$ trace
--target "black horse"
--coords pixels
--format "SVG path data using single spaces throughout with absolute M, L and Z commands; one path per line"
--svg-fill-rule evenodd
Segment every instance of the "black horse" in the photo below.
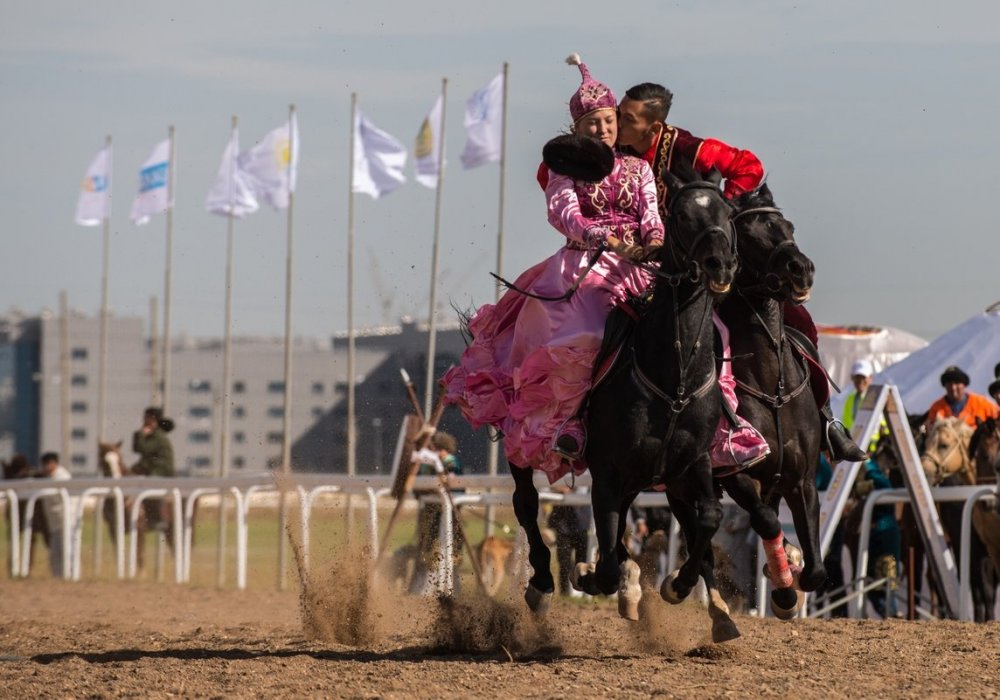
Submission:
M 690 592 L 701 575 L 710 591 L 714 641 L 725 641 L 739 635 L 715 586 L 711 540 L 721 522 L 722 511 L 714 484 L 708 450 L 722 411 L 714 356 L 712 310 L 717 296 L 727 293 L 736 273 L 736 251 L 730 219 L 732 209 L 720 192 L 717 173 L 704 180 L 685 183 L 665 172 L 669 193 L 666 243 L 658 254 L 652 297 L 638 321 L 623 352 L 623 359 L 593 391 L 589 399 L 587 461 L 593 477 L 592 499 L 600 555 L 594 567 L 579 567 L 577 586 L 589 594 L 619 594 L 619 613 L 630 619 L 638 619 L 638 566 L 630 560 L 622 542 L 628 509 L 639 491 L 658 484 L 665 487 L 671 510 L 681 525 L 688 547 L 688 560 L 664 581 L 660 594 L 671 603 L 681 602 Z
M 751 526 L 764 542 L 769 576 L 774 584 L 771 606 L 777 617 L 788 619 L 801 608 L 802 601 L 795 589 L 796 572 L 801 591 L 815 591 L 826 579 L 819 543 L 819 504 L 815 482 L 821 442 L 821 423 L 809 385 L 810 372 L 806 355 L 813 350 L 794 348 L 783 318 L 783 304 L 806 302 L 813 282 L 815 266 L 796 246 L 793 226 L 776 207 L 767 185 L 736 200 L 737 212 L 733 218 L 739 249 L 740 266 L 733 293 L 721 303 L 719 313 L 730 329 L 733 373 L 737 383 L 738 413 L 763 433 L 771 448 L 770 456 L 745 471 L 721 479 L 724 490 L 751 515 Z M 777 512 L 782 497 L 790 507 L 803 558 L 801 572 L 796 562 L 789 566 L 790 545 L 786 545 Z

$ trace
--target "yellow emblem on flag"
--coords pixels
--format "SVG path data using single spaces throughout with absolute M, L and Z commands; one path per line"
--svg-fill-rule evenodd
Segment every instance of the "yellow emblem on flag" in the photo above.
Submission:
M 280 138 L 275 145 L 275 154 L 277 162 L 280 168 L 289 168 L 291 156 L 290 149 L 290 140 L 287 138 Z
M 425 118 L 423 122 L 417 137 L 416 142 L 415 154 L 418 159 L 432 156 L 433 152 L 433 132 L 429 120 Z

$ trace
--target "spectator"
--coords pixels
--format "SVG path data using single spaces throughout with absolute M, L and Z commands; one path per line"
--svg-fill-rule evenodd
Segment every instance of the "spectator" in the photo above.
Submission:
M 173 477 L 175 473 L 173 449 L 167 434 L 174 426 L 173 421 L 164 417 L 162 409 L 157 407 L 149 407 L 144 411 L 141 428 L 134 433 L 132 448 L 141 458 L 132 468 L 134 474 L 159 477 Z M 148 525 L 152 529 L 166 529 L 169 517 L 165 511 L 163 499 L 146 499 L 143 503 Z
M 49 535 L 49 558 L 51 574 L 55 578 L 62 578 L 64 573 L 63 564 L 64 538 L 64 504 L 62 498 L 56 494 L 39 499 Z M 41 477 L 57 481 L 63 481 L 71 479 L 71 473 L 65 467 L 60 464 L 59 455 L 54 452 L 47 452 L 41 456 Z
M 996 404 L 1000 405 L 1000 362 L 994 367 L 995 380 L 988 386 L 988 392 Z
M 421 595 L 426 591 L 431 571 L 435 570 L 439 558 L 438 545 L 443 505 L 439 503 L 423 502 L 418 513 L 417 527 L 419 551 L 413 576 L 409 588 L 410 594 Z M 443 431 L 437 431 L 431 439 L 431 449 L 435 451 L 450 480 L 450 474 L 461 475 L 462 469 L 456 454 L 457 442 L 453 436 Z M 453 528 L 453 543 L 454 565 L 456 569 L 461 559 L 461 542 L 457 528 Z M 418 471 L 418 476 L 427 476 L 436 474 L 435 468 L 431 465 L 421 464 Z M 429 491 L 414 491 L 415 495 L 435 493 L 434 489 Z M 458 582 L 457 576 L 455 582 L 457 588 Z
M 843 409 L 841 421 L 848 431 L 852 431 L 857 417 L 857 413 L 865 398 L 872 381 L 875 370 L 873 363 L 866 359 L 859 359 L 852 364 L 851 375 L 851 380 L 856 390 L 847 396 Z M 872 452 L 877 444 L 880 432 L 876 432 L 870 442 L 868 451 Z M 887 432 L 888 428 L 883 418 L 881 422 L 881 432 Z
M 968 374 L 956 366 L 949 366 L 942 374 L 940 380 L 946 394 L 932 403 L 929 409 L 926 424 L 928 428 L 939 418 L 959 417 L 972 428 L 977 427 L 977 420 L 1000 417 L 1000 409 L 997 404 L 983 396 L 966 390 L 970 380 Z
M 547 525 L 555 534 L 556 557 L 558 569 L 557 590 L 560 595 L 570 595 L 574 593 L 570 584 L 570 576 L 576 564 L 587 561 L 588 530 L 592 519 L 590 506 L 554 504 L 547 520 Z M 553 485 L 553 490 L 565 494 L 575 493 L 563 479 Z M 580 493 L 586 492 L 581 488 Z
M 881 505 L 875 507 L 872 514 L 867 571 L 868 579 L 888 578 L 892 581 L 896 580 L 901 553 L 901 532 L 895 516 L 895 507 L 891 505 Z M 865 496 L 872 490 L 893 488 L 889 478 L 873 460 L 869 459 L 864 464 L 864 469 L 854 487 Z M 886 587 L 879 587 L 868 592 L 867 597 L 877 613 L 884 618 L 893 617 L 897 614 L 894 595 L 886 592 Z

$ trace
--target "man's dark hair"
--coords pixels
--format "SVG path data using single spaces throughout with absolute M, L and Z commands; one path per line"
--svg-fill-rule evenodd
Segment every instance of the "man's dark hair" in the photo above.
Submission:
M 626 97 L 635 101 L 643 102 L 646 115 L 652 121 L 665 121 L 669 112 L 672 102 L 672 92 L 661 85 L 647 82 L 636 85 L 626 91 Z
M 59 463 L 59 457 L 58 453 L 54 452 L 47 452 L 42 454 L 40 458 L 40 463 L 43 464 L 53 461 Z

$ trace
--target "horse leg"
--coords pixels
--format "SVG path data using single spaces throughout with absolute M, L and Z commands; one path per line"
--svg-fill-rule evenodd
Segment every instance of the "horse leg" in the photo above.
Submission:
M 689 595 L 703 571 L 705 562 L 710 561 L 714 565 L 714 556 L 711 552 L 711 541 L 722 521 L 722 508 L 715 493 L 707 457 L 704 464 L 695 464 L 685 483 L 678 490 L 668 488 L 668 497 L 672 512 L 682 526 L 688 546 L 688 557 L 682 566 L 666 578 L 661 588 L 661 597 L 672 603 L 678 603 Z
M 816 590 L 826 581 L 826 571 L 822 559 L 819 538 L 819 503 L 817 490 L 813 481 L 804 481 L 784 495 L 791 510 L 795 527 L 803 552 L 803 568 L 798 580 L 800 589 L 807 592 Z
M 554 592 L 554 582 L 551 572 L 551 554 L 542 537 L 538 523 L 539 497 L 533 482 L 533 470 L 508 464 L 516 486 L 512 498 L 513 507 L 518 522 L 525 532 L 529 547 L 529 562 L 533 570 L 524 596 L 529 609 L 538 615 L 543 615 L 548 612 Z
M 741 635 L 735 623 L 731 618 L 729 608 L 718 589 L 715 573 L 715 560 L 713 548 L 709 546 L 706 550 L 702 562 L 701 574 L 708 592 L 708 610 L 712 624 L 712 637 L 713 643 L 720 643 L 739 638 Z
M 598 546 L 598 559 L 596 564 L 579 563 L 572 579 L 575 588 L 591 595 L 610 595 L 618 591 L 623 568 L 628 562 L 618 559 L 623 555 L 627 560 L 627 552 L 619 552 L 624 548 L 621 542 L 623 520 L 620 516 L 619 508 L 623 502 L 620 486 L 602 472 L 593 474 L 594 481 L 591 495 Z
M 775 588 L 771 595 L 772 609 L 779 618 L 786 619 L 792 618 L 801 606 L 801 600 L 794 588 L 794 583 L 783 544 L 784 538 L 782 527 L 775 508 L 768 505 L 759 496 L 753 479 L 742 472 L 720 480 L 724 489 L 737 504 L 749 514 L 751 527 L 761 539 L 767 561 L 765 572 Z
M 619 616 L 636 622 L 639 618 L 639 606 L 642 596 L 642 587 L 640 583 L 641 569 L 637 562 L 632 560 L 624 543 L 624 537 L 626 526 L 626 515 L 637 494 L 633 493 L 622 500 L 618 513 L 618 532 L 616 540 L 616 551 L 619 568 L 618 595 L 618 604 Z

